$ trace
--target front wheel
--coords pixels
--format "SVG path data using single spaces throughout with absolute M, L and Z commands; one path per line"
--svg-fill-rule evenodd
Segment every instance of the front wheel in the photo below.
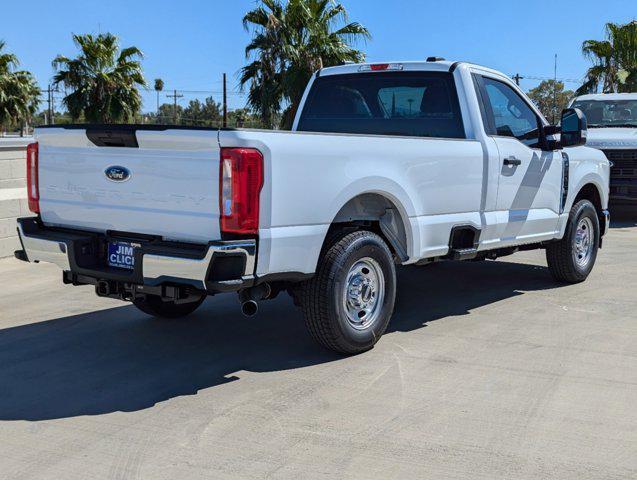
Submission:
M 308 330 L 313 338 L 324 347 L 337 352 L 347 354 L 355 354 L 371 349 L 385 331 L 393 313 L 396 290 L 396 272 L 391 252 L 381 237 L 370 231 L 357 231 L 341 237 L 332 243 L 323 254 L 315 276 L 301 287 L 297 297 L 302 308 Z
M 595 263 L 598 251 L 600 235 L 599 219 L 595 208 L 589 200 L 581 200 L 574 205 L 570 212 L 567 226 L 564 237 L 560 241 L 550 244 L 546 250 L 546 256 L 549 269 L 552 275 L 557 281 L 569 283 L 578 283 L 584 281 L 590 273 Z
M 133 300 L 133 304 L 141 311 L 151 316 L 166 319 L 174 319 L 186 316 L 192 313 L 202 304 L 207 295 L 201 295 L 200 298 L 195 298 L 194 301 L 186 303 L 176 303 L 173 301 L 163 301 L 160 296 L 152 295 L 147 295 L 142 298 L 137 298 Z

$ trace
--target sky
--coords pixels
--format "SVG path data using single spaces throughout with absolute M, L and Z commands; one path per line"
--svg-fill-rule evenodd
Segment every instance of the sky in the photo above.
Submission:
M 242 26 L 242 16 L 256 4 L 255 0 L 127 0 L 30 0 L 27 4 L 10 0 L 0 0 L 0 37 L 20 60 L 22 68 L 33 72 L 40 85 L 45 89 L 53 74 L 51 62 L 57 54 L 76 55 L 71 34 L 110 32 L 120 37 L 122 46 L 136 46 L 144 52 L 144 72 L 150 87 L 156 77 L 163 78 L 167 90 L 176 89 L 184 91 L 179 103 L 185 106 L 190 99 L 212 96 L 221 101 L 222 73 L 228 73 L 230 108 L 244 107 L 246 97 L 238 89 L 238 72 L 246 62 L 244 49 L 251 35 Z M 637 0 L 538 0 L 531 2 L 492 0 L 340 0 L 349 11 L 350 20 L 359 22 L 369 29 L 373 39 L 357 46 L 365 51 L 369 61 L 417 60 L 432 56 L 441 56 L 449 60 L 465 60 L 491 67 L 510 75 L 519 74 L 526 78 L 520 83 L 525 90 L 534 87 L 542 77 L 553 77 L 554 55 L 558 55 L 557 78 L 581 80 L 589 64 L 581 53 L 581 43 L 587 39 L 603 39 L 606 22 L 624 23 L 637 18 Z M 144 93 L 144 111 L 154 111 L 156 107 L 155 92 Z M 578 84 L 567 82 L 566 88 L 576 88 Z M 171 101 L 163 92 L 161 103 Z

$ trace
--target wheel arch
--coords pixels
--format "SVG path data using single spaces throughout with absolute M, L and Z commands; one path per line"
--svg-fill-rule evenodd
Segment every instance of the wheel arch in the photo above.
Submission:
M 603 190 L 596 182 L 589 178 L 581 183 L 573 198 L 573 200 L 570 204 L 570 206 L 574 205 L 581 200 L 589 200 L 595 208 L 599 220 L 600 232 L 604 232 L 607 230 L 606 219 L 606 215 L 604 215 L 604 197 Z
M 324 242 L 324 246 L 336 231 L 349 228 L 354 229 L 368 228 L 378 234 L 385 240 L 392 251 L 401 262 L 405 262 L 412 256 L 414 249 L 414 237 L 407 209 L 397 196 L 385 190 L 371 189 L 356 193 L 343 202 L 334 215 Z

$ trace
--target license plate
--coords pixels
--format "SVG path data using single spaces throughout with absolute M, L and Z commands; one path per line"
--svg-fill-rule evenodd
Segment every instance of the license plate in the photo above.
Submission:
M 117 242 L 108 242 L 108 265 L 112 267 L 134 270 L 134 257 L 135 247 L 130 243 L 117 241 Z

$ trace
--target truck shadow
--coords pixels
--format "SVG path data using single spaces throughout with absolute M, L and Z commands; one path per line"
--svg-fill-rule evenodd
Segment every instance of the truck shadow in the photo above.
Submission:
M 286 295 L 263 304 L 260 316 L 249 320 L 241 317 L 235 296 L 225 295 L 209 299 L 190 319 L 171 322 L 152 320 L 130 305 L 0 330 L 0 420 L 24 420 L 33 421 L 145 409 L 173 397 L 196 394 L 200 390 L 239 380 L 243 372 L 271 372 L 298 368 L 340 360 L 341 356 L 322 350 L 313 343 L 306 332 L 301 315 Z M 506 262 L 446 262 L 423 268 L 407 267 L 399 270 L 399 296 L 395 315 L 388 332 L 417 330 L 430 322 L 457 315 L 469 315 L 472 309 L 530 291 L 557 288 L 545 268 Z

